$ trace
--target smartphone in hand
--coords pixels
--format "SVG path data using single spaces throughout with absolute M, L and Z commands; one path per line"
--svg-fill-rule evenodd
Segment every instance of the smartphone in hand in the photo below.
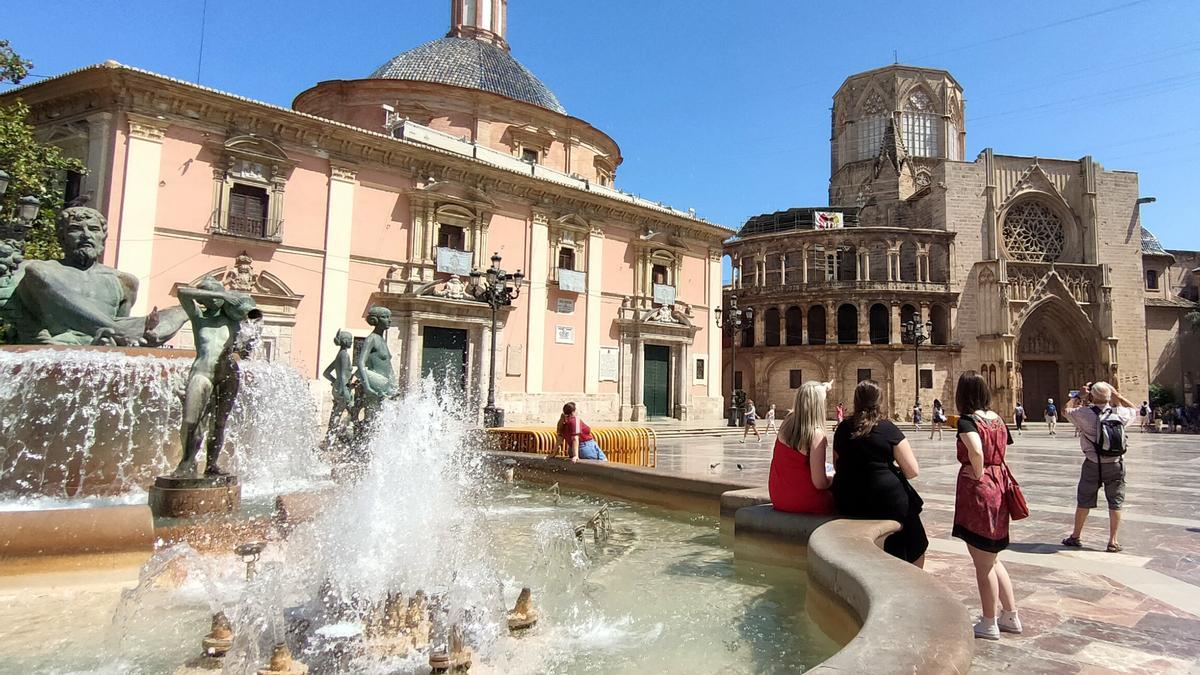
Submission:
M 1069 398 L 1076 399 L 1080 398 L 1080 390 L 1076 389 L 1072 390 L 1070 390 L 1069 394 Z

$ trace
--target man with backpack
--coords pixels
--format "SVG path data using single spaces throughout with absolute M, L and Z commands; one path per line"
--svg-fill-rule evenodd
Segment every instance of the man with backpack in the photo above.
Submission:
M 1096 507 L 1099 489 L 1103 486 L 1109 509 L 1109 533 L 1108 552 L 1119 552 L 1123 549 L 1118 542 L 1117 534 L 1120 523 L 1120 511 L 1124 498 L 1126 476 L 1123 457 L 1128 447 L 1127 427 L 1136 417 L 1135 405 L 1120 394 L 1109 383 L 1097 382 L 1079 392 L 1080 396 L 1069 401 L 1065 410 L 1066 417 L 1078 430 L 1082 450 L 1085 455 L 1077 491 L 1077 506 L 1072 534 L 1061 542 L 1066 547 L 1081 547 L 1080 536 L 1090 510 Z

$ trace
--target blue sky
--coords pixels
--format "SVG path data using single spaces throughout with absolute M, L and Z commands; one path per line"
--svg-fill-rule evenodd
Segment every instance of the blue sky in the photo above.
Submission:
M 1076 158 L 1090 153 L 1107 168 L 1140 172 L 1142 193 L 1159 200 L 1143 208 L 1143 222 L 1170 248 L 1200 248 L 1191 196 L 1196 192 L 1192 158 L 1200 155 L 1200 3 L 1189 0 L 1139 0 L 964 2 L 845 2 L 666 0 L 509 0 L 509 38 L 515 55 L 554 90 L 568 111 L 609 133 L 620 145 L 625 159 L 617 185 L 735 228 L 755 213 L 827 202 L 830 97 L 847 75 L 893 62 L 893 49 L 901 62 L 948 69 L 965 88 L 969 158 L 988 146 L 1000 153 Z M 395 54 L 446 33 L 450 6 L 446 0 L 368 2 L 207 0 L 201 83 L 282 106 L 320 80 L 364 77 Z M 22 4 L 20 18 L 9 17 L 0 35 L 36 64 L 35 74 L 50 75 L 107 59 L 190 80 L 196 80 L 204 0 L 58 0 Z

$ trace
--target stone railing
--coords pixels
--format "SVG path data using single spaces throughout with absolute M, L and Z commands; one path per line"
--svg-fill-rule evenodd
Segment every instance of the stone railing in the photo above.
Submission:
M 741 298 L 748 298 L 780 294 L 792 294 L 828 291 L 886 291 L 948 293 L 952 292 L 950 284 L 945 282 L 888 281 L 866 280 L 840 280 L 830 281 L 823 280 L 795 284 L 735 287 L 726 286 L 724 292 L 736 294 Z

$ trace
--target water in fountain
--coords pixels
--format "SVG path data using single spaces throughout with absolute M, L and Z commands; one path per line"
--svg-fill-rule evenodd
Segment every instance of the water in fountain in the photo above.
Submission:
M 34 508 L 59 506 L 64 498 L 104 496 L 116 502 L 145 503 L 144 487 L 176 463 L 180 454 L 181 390 L 191 360 L 164 351 L 162 356 L 129 355 L 117 350 L 48 350 L 0 351 L 0 426 L 6 430 L 0 449 L 0 508 Z M 231 470 L 242 472 L 245 496 L 278 492 L 307 483 L 325 470 L 315 458 L 317 409 L 303 376 L 286 365 L 248 360 L 241 364 L 243 383 L 232 415 L 227 448 Z

